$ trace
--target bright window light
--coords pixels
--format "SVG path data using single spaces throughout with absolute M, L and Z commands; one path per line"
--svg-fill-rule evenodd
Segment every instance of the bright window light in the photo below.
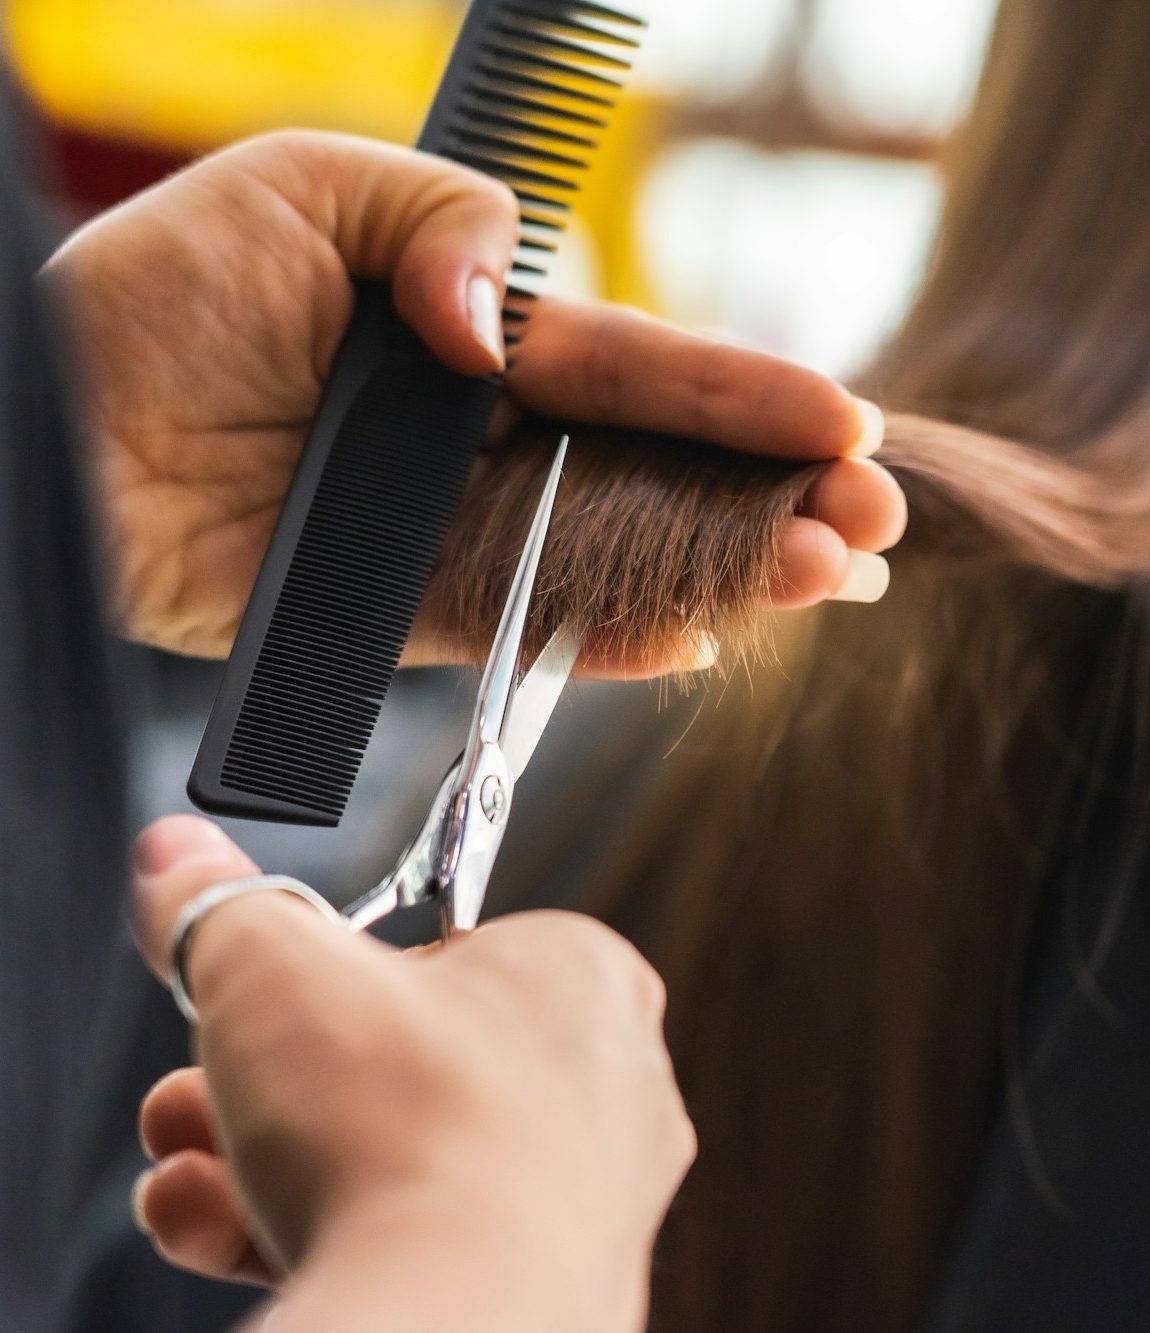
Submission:
M 776 65 L 793 20 L 794 0 L 649 0 L 634 7 L 651 19 L 637 62 L 637 77 L 649 86 L 690 93 L 706 99 L 725 100 L 753 86 Z
M 919 281 L 936 219 L 939 191 L 936 174 L 930 166 L 824 153 L 774 154 L 731 140 L 697 140 L 670 153 L 647 183 L 640 212 L 641 235 L 661 308 L 673 319 L 757 345 L 839 376 L 859 370 L 898 323 Z
M 887 131 L 931 134 L 945 132 L 964 112 L 974 88 L 998 0 L 821 0 L 815 11 L 813 27 L 806 49 L 804 76 L 810 97 L 836 117 Z

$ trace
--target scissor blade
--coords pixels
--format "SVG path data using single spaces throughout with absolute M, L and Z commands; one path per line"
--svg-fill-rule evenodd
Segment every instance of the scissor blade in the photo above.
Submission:
M 528 764 L 549 721 L 572 671 L 580 649 L 580 640 L 570 629 L 563 627 L 555 633 L 521 682 L 515 693 L 508 726 L 503 741 L 503 751 L 513 779 L 517 780 Z
M 569 438 L 565 433 L 561 439 L 535 512 L 479 687 L 476 710 L 469 735 L 467 753 L 476 752 L 479 745 L 493 743 L 504 745 L 523 638 L 538 567 L 562 473 Z

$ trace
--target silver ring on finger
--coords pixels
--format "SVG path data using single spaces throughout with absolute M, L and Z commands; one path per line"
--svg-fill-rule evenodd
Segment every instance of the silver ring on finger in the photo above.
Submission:
M 198 1017 L 192 997 L 187 968 L 191 944 L 196 931 L 207 914 L 220 905 L 235 898 L 254 892 L 277 891 L 290 894 L 304 901 L 334 923 L 344 924 L 344 918 L 324 897 L 302 881 L 283 875 L 258 875 L 218 884 L 204 890 L 186 903 L 177 917 L 173 929 L 169 955 L 170 959 L 168 982 L 177 1006 L 190 1024 L 197 1024 Z

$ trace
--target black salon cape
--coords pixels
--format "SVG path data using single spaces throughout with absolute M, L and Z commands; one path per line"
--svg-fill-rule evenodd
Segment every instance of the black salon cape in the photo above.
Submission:
M 1144 850 L 1137 865 L 1122 868 L 1117 843 L 1124 819 L 1126 757 L 1118 754 L 1085 846 L 1063 857 L 1058 880 L 1044 896 L 1035 925 L 1022 1000 L 1016 1087 L 1009 1097 L 1005 1089 L 968 1207 L 951 1250 L 928 1327 L 938 1333 L 976 1333 L 981 1330 L 1046 1333 L 1051 1330 L 1094 1330 L 1111 1333 L 1150 1329 L 1150 876 Z M 1100 947 L 1096 969 L 1081 966 Z M 1137 680 L 1133 689 L 1144 696 L 1150 680 Z
M 124 668 L 101 625 L 95 563 L 66 405 L 67 385 L 55 365 L 32 280 L 50 229 L 20 186 L 27 140 L 14 129 L 18 114 L 0 67 L 0 1331 L 10 1333 L 70 1330 L 200 1330 L 227 1327 L 252 1300 L 249 1293 L 192 1279 L 163 1266 L 129 1224 L 127 1201 L 131 1179 L 143 1164 L 134 1138 L 135 1103 L 153 1078 L 187 1058 L 186 1028 L 132 953 L 123 914 L 126 776 L 114 683 Z
M 184 1024 L 132 955 L 123 920 L 124 778 L 108 654 L 96 617 L 93 564 L 64 407 L 30 282 L 38 256 L 18 194 L 15 145 L 0 123 L 0 1330 L 139 1333 L 217 1330 L 232 1324 L 253 1299 L 248 1291 L 195 1280 L 162 1265 L 130 1225 L 126 1198 L 140 1159 L 133 1128 L 138 1097 L 154 1077 L 187 1058 Z M 1035 940 L 1025 1005 L 1025 1115 L 1001 1113 L 942 1281 L 930 1326 L 937 1330 L 1117 1330 L 1150 1328 L 1150 921 L 1144 880 L 1128 904 L 1100 985 L 1104 1001 L 1084 996 L 1065 967 L 1063 889 L 1053 886 Z M 1096 866 L 1076 869 L 1074 889 L 1085 938 L 1112 906 L 1102 838 Z

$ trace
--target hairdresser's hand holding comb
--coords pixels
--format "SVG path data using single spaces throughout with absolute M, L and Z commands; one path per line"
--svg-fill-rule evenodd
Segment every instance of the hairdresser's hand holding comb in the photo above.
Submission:
M 871 458 L 883 442 L 882 411 L 821 374 L 752 349 L 715 342 L 621 307 L 544 298 L 533 303 L 507 378 L 515 403 L 532 414 L 481 462 L 428 594 L 429 618 L 460 627 L 472 656 L 493 632 L 484 589 L 505 578 L 526 521 L 524 498 L 537 494 L 555 430 L 536 416 L 571 422 L 572 446 L 545 547 L 533 612 L 544 636 L 562 623 L 575 623 L 583 634 L 585 674 L 648 676 L 710 667 L 723 648 L 752 652 L 775 612 L 802 609 L 829 599 L 870 603 L 884 595 L 889 574 L 882 552 L 902 538 L 907 504 L 893 476 Z
M 662 1039 L 663 989 L 631 945 L 591 919 L 547 911 L 506 918 L 445 949 L 401 954 L 337 926 L 283 893 L 235 898 L 202 918 L 186 963 L 200 1018 L 196 1047 L 203 1067 L 179 1070 L 155 1086 L 142 1107 L 141 1137 L 157 1164 L 136 1189 L 137 1216 L 167 1259 L 213 1277 L 285 1286 L 276 1329 L 463 1329 L 496 1333 L 561 1328 L 576 1333 L 628 1333 L 643 1325 L 650 1252 L 662 1216 L 693 1156 L 694 1142 Z M 152 967 L 165 976 L 173 924 L 181 906 L 210 885 L 255 873 L 252 862 L 218 828 L 199 818 L 178 815 L 151 826 L 137 843 L 136 920 L 141 947 Z
M 286 130 L 245 141 L 197 163 L 81 228 L 44 267 L 45 282 L 72 323 L 87 390 L 88 423 L 109 531 L 117 609 L 126 634 L 159 647 L 209 657 L 228 652 L 353 306 L 352 274 L 390 280 L 398 312 L 442 361 L 464 374 L 484 375 L 503 368 L 499 304 L 519 222 L 514 196 L 490 178 L 442 159 L 359 137 Z
M 291 131 L 250 140 L 209 157 L 80 229 L 46 266 L 45 278 L 73 319 L 88 392 L 89 430 L 108 523 L 118 610 L 127 634 L 168 649 L 215 657 L 228 651 L 353 304 L 352 273 L 391 280 L 399 311 L 441 360 L 463 373 L 485 375 L 504 366 L 499 314 L 517 231 L 516 201 L 505 187 L 454 163 L 350 136 Z M 899 536 L 906 511 L 890 475 L 863 458 L 881 442 L 881 416 L 826 378 L 754 351 L 725 347 L 612 307 L 539 301 L 508 381 L 516 405 L 566 419 L 689 435 L 726 448 L 804 460 L 839 459 L 822 474 L 784 538 L 777 573 L 763 593 L 777 607 L 801 606 L 835 595 L 867 599 L 881 591 L 885 566 L 873 555 Z M 435 655 L 438 625 L 412 641 L 414 654 Z

